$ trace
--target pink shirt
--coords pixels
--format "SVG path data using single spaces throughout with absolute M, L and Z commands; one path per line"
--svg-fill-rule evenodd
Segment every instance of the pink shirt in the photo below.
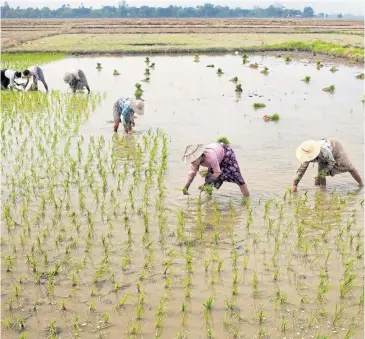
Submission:
M 206 146 L 204 153 L 203 153 L 205 157 L 203 163 L 200 164 L 200 159 L 192 163 L 190 171 L 188 175 L 190 179 L 194 178 L 199 170 L 200 165 L 204 167 L 213 168 L 213 177 L 217 178 L 221 173 L 220 164 L 224 157 L 225 152 L 223 147 L 218 143 L 213 143 Z
M 28 68 L 28 70 L 32 76 L 36 78 L 37 81 L 39 79 L 38 74 L 37 66 L 32 66 Z

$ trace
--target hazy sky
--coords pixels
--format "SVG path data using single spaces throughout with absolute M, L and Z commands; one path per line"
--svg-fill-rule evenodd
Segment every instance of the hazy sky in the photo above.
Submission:
M 136 0 L 134 1 L 127 1 L 128 5 L 140 6 L 144 5 L 165 7 L 171 4 L 173 5 L 190 6 L 202 5 L 205 3 L 211 3 L 217 5 L 226 5 L 232 7 L 251 8 L 256 5 L 262 7 L 266 7 L 272 4 L 274 5 L 279 3 L 288 8 L 302 9 L 306 6 L 311 6 L 317 12 L 340 13 L 338 12 L 364 15 L 364 0 L 345 0 L 341 1 L 335 0 L 321 0 L 307 1 L 289 0 L 283 1 L 255 0 Z M 8 0 L 8 2 L 11 6 L 30 7 L 41 7 L 46 6 L 52 8 L 57 8 L 64 4 L 69 4 L 73 7 L 78 7 L 82 1 L 85 6 L 100 7 L 103 5 L 118 5 L 118 0 L 41 0 Z M 0 0 L 0 4 L 4 4 L 4 0 Z

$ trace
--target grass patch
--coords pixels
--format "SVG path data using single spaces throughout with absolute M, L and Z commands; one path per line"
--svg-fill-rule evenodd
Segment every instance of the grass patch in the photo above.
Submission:
M 317 40 L 313 42 L 290 41 L 284 43 L 276 44 L 265 46 L 268 50 L 274 50 L 297 51 L 310 51 L 318 53 L 321 53 L 338 57 L 342 57 L 347 58 L 353 61 L 358 61 L 356 62 L 364 61 L 364 48 L 348 46 L 348 45 L 343 46 L 335 43 L 327 42 L 321 40 Z

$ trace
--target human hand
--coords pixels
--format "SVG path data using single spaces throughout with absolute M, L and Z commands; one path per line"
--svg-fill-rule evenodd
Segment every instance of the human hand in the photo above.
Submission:
M 316 186 L 320 186 L 320 181 L 319 177 L 315 177 L 314 184 Z
M 189 195 L 188 189 L 185 187 L 183 189 L 183 194 L 185 195 Z
M 297 185 L 293 184 L 291 191 L 292 193 L 297 192 Z

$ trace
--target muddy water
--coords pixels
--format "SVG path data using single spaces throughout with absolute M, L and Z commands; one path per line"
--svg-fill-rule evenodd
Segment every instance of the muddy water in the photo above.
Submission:
M 304 140 L 326 137 L 340 139 L 355 165 L 363 175 L 363 82 L 354 78 L 363 69 L 356 67 L 339 66 L 339 71 L 335 73 L 330 72 L 331 64 L 327 64 L 320 70 L 306 60 L 293 61 L 288 66 L 282 58 L 251 56 L 249 63 L 257 62 L 260 67 L 256 70 L 243 66 L 240 58 L 235 56 L 201 56 L 199 63 L 194 63 L 191 56 L 150 58 L 156 65 L 149 84 L 143 84 L 147 115 L 137 121 L 137 133 L 159 127 L 163 129 L 171 136 L 170 153 L 170 174 L 169 183 L 171 188 L 182 187 L 188 170 L 180 161 L 185 145 L 195 143 L 210 143 L 220 136 L 227 136 L 232 143 L 244 175 L 254 196 L 271 192 L 280 192 L 291 184 L 298 165 L 295 155 L 295 147 Z M 52 75 L 49 80 L 51 88 L 66 89 L 61 80 L 63 72 L 74 67 L 79 67 L 86 72 L 91 88 L 96 91 L 107 92 L 107 99 L 83 128 L 83 132 L 95 135 L 101 134 L 110 139 L 112 127 L 107 121 L 112 119 L 112 106 L 117 97 L 133 94 L 133 84 L 143 79 L 145 66 L 144 57 L 129 57 L 111 58 L 100 57 L 96 58 L 69 58 L 44 67 L 46 73 Z M 348 190 L 355 187 L 351 178 L 347 173 L 328 181 L 329 188 Z M 228 80 L 236 75 L 242 83 L 243 92 L 240 98 L 236 96 L 233 83 Z M 303 190 L 311 188 L 315 171 L 309 171 L 300 184 Z M 281 118 L 280 123 L 263 123 L 262 115 L 278 113 Z M 235 198 L 240 196 L 239 191 L 228 184 L 222 190 L 223 194 Z M 332 84 L 337 88 L 334 96 L 321 90 Z M 266 103 L 266 108 L 255 110 L 251 107 L 254 102 Z M 172 198 L 179 206 L 185 199 L 178 194 Z M 259 73 L 263 66 L 269 67 L 269 75 L 265 76 Z M 311 77 L 310 85 L 300 81 L 307 75 Z M 103 67 L 100 72 L 95 69 L 96 62 L 101 62 Z M 122 74 L 116 77 L 110 76 L 116 68 Z M 219 66 L 225 75 L 219 76 L 215 73 Z M 216 68 L 205 68 L 209 64 L 214 64 Z M 263 97 L 250 96 L 256 93 Z M 195 193 L 196 184 L 191 190 Z
M 55 295 L 46 297 L 44 284 L 35 284 L 24 260 L 19 256 L 15 272 L 8 274 L 2 266 L 3 306 L 12 294 L 12 287 L 20 276 L 27 278 L 17 309 L 6 310 L 2 316 L 25 316 L 28 338 L 41 338 L 48 335 L 43 331 L 53 318 L 61 329 L 59 337 L 95 338 L 99 335 L 104 338 L 134 337 L 131 327 L 141 325 L 136 338 L 234 338 L 295 338 L 314 338 L 319 332 L 331 338 L 343 338 L 350 327 L 355 329 L 354 338 L 362 338 L 363 319 L 359 302 L 363 287 L 362 242 L 363 211 L 360 203 L 363 195 L 348 173 L 328 179 L 328 189 L 318 196 L 313 185 L 316 168 L 309 168 L 299 187 L 299 194 L 283 198 L 285 189 L 291 185 L 298 163 L 295 157 L 296 146 L 304 140 L 331 137 L 341 141 L 363 177 L 363 82 L 354 78 L 363 69 L 339 65 L 339 72 L 331 73 L 329 64 L 319 70 L 306 60 L 293 60 L 288 66 L 282 58 L 250 56 L 250 63 L 257 62 L 260 66 L 258 70 L 251 69 L 236 56 L 201 56 L 199 63 L 194 63 L 192 57 L 151 56 L 156 65 L 149 84 L 143 83 L 146 115 L 136 120 L 136 130 L 130 141 L 139 140 L 151 129 L 162 128 L 168 136 L 168 174 L 164 184 L 168 187 L 165 203 L 168 220 L 165 242 L 161 244 L 161 233 L 158 228 L 158 213 L 150 208 L 150 235 L 153 251 L 153 266 L 141 284 L 145 296 L 144 315 L 136 320 L 137 302 L 140 297 L 136 285 L 149 251 L 142 241 L 145 234 L 142 217 L 130 210 L 127 190 L 123 190 L 116 199 L 128 208 L 133 240 L 130 269 L 122 272 L 121 263 L 125 250 L 126 233 L 121 219 L 109 214 L 113 237 L 110 255 L 113 273 L 122 286 L 115 294 L 112 280 L 92 283 L 93 276 L 104 253 L 99 239 L 109 231 L 89 193 L 87 204 L 95 209 L 95 242 L 90 256 L 83 268 L 84 252 L 83 244 L 73 252 L 74 266 L 79 266 L 81 282 L 74 288 L 69 277 L 73 269 L 66 270 L 56 279 Z M 120 96 L 133 94 L 133 84 L 142 80 L 145 67 L 144 57 L 98 58 L 69 58 L 43 66 L 50 89 L 67 90 L 61 78 L 64 72 L 73 68 L 83 68 L 93 91 L 106 92 L 106 98 L 81 126 L 80 133 L 86 138 L 104 136 L 106 156 L 119 151 L 122 130 L 118 139 L 112 139 L 112 105 Z M 209 199 L 203 195 L 201 204 L 203 231 L 200 239 L 197 187 L 203 182 L 199 175 L 192 186 L 190 199 L 181 194 L 188 170 L 181 160 L 186 143 L 211 143 L 219 136 L 227 136 L 231 142 L 252 195 L 252 209 L 242 206 L 239 188 L 227 183 Z M 340 299 L 340 282 L 343 278 L 346 263 L 354 257 L 356 280 L 349 294 Z M 192 239 L 192 247 L 177 242 L 178 224 L 176 213 L 179 208 L 185 213 L 185 239 Z M 156 315 L 161 299 L 164 303 L 162 330 L 155 330 Z M 243 93 L 238 97 L 230 80 L 235 75 L 241 80 Z M 262 115 L 278 113 L 282 119 L 277 123 L 264 123 Z M 19 334 L 15 327 L 3 332 L 4 337 L 17 338 Z M 123 307 L 115 308 L 115 304 L 128 292 L 131 296 Z M 57 235 L 55 231 L 50 237 L 48 250 L 58 252 L 53 243 Z M 213 295 L 212 310 L 205 312 L 202 305 Z M 328 282 L 328 290 L 323 298 L 318 298 L 318 290 Z M 333 84 L 337 87 L 334 94 L 325 93 L 321 89 Z M 254 111 L 253 102 L 264 102 L 267 108 Z M 344 306 L 344 313 L 335 321 L 336 306 Z M 192 256 L 192 274 L 188 271 L 186 253 Z M 310 85 L 299 81 L 307 75 L 312 76 Z M 67 311 L 60 311 L 61 300 L 67 300 Z M 70 220 L 64 211 L 65 226 L 71 230 Z M 259 73 L 263 66 L 270 68 L 267 76 Z M 10 244 L 12 237 L 2 229 L 5 240 Z M 79 330 L 73 326 L 75 314 L 79 319 Z M 164 273 L 166 263 L 170 258 L 173 266 Z M 72 192 L 72 204 L 77 206 L 77 194 Z M 33 312 L 32 305 L 39 300 L 38 312 Z M 111 317 L 107 323 L 102 322 L 105 312 Z M 89 309 L 91 299 L 95 300 L 95 311 Z M 187 305 L 186 317 L 181 311 L 183 302 Z M 121 172 L 125 161 L 121 157 L 118 167 Z M 96 70 L 96 62 L 102 62 L 102 71 Z M 219 76 L 215 73 L 219 66 L 225 74 Z M 229 311 L 227 300 L 236 303 Z M 114 68 L 122 74 L 116 77 L 112 75 Z M 253 288 L 255 275 L 258 281 L 258 289 Z M 151 201 L 155 199 L 156 191 L 151 191 Z M 275 269 L 279 269 L 277 279 L 273 278 Z M 143 186 L 141 182 L 138 193 L 142 196 Z M 187 296 L 189 278 L 191 297 Z M 93 287 L 97 295 L 89 297 Z M 333 249 L 326 263 L 328 249 Z M 218 270 L 219 260 L 223 260 L 222 268 Z M 170 278 L 171 288 L 164 287 Z M 207 64 L 215 64 L 215 68 L 206 68 Z M 263 315 L 262 323 L 258 318 L 261 310 Z M 348 220 L 354 220 L 354 224 L 348 227 Z M 5 257 L 12 248 L 7 245 Z M 341 198 L 346 201 L 341 208 Z M 82 232 L 81 241 L 87 236 Z M 80 211 L 80 219 L 86 220 Z

